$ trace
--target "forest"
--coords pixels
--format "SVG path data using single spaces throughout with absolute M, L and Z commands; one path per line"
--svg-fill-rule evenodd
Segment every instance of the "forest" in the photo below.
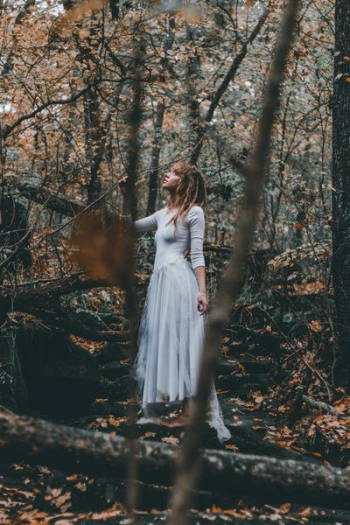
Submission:
M 350 2 L 343 0 L 0 0 L 0 523 L 7 524 L 200 524 L 350 524 Z M 132 370 L 137 351 L 139 326 L 155 261 L 154 232 L 135 235 L 124 227 L 120 179 L 128 176 L 133 221 L 149 216 L 167 205 L 162 176 L 179 160 L 198 167 L 206 180 L 204 255 L 208 310 L 198 389 L 188 425 L 173 428 L 153 423 L 139 424 L 140 409 Z M 231 438 L 222 444 L 204 418 L 213 379 Z

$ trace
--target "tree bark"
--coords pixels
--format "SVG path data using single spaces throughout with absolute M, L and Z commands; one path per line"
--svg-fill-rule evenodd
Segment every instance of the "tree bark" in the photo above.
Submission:
M 350 195 L 349 190 L 350 178 L 350 63 L 347 59 L 350 54 L 350 34 L 349 30 L 350 12 L 350 3 L 346 0 L 337 0 L 335 6 L 335 42 L 334 67 L 333 124 L 333 220 L 332 224 L 333 246 L 332 269 L 336 309 L 339 356 L 336 377 L 340 383 L 350 385 L 349 373 L 350 369 L 350 237 Z
M 164 104 L 161 100 L 157 108 L 157 113 L 155 118 L 154 131 L 154 145 L 152 151 L 151 164 L 150 168 L 149 183 L 149 188 L 147 210 L 147 216 L 155 212 L 157 196 L 158 185 L 159 177 L 159 162 L 161 147 L 161 134 L 163 123 L 165 108 Z
M 119 12 L 120 8 L 119 4 L 119 0 L 110 0 L 110 9 L 112 14 L 112 18 L 113 20 L 117 20 L 119 17 Z
M 20 194 L 37 203 L 42 204 L 46 207 L 58 213 L 70 216 L 74 216 L 80 212 L 84 211 L 86 206 L 84 203 L 69 198 L 59 193 L 54 194 L 44 187 L 21 182 L 15 182 L 11 181 L 12 185 L 18 190 Z
M 350 504 L 350 473 L 337 468 L 328 467 L 316 464 L 307 464 L 293 460 L 282 460 L 261 456 L 237 454 L 224 451 L 203 450 L 200 462 L 200 471 L 201 489 L 236 495 L 259 494 L 276 500 L 276 495 L 289 501 L 304 502 L 348 508 Z M 127 441 L 123 438 L 104 433 L 78 429 L 24 416 L 15 415 L 0 409 L 0 451 L 9 460 L 18 461 L 22 459 L 31 463 L 40 463 L 69 472 L 78 471 L 93 475 L 117 477 L 125 476 L 127 465 Z M 175 470 L 175 459 L 179 448 L 162 443 L 141 441 L 138 448 L 139 479 L 146 482 L 169 485 L 173 482 Z
M 0 288 L 1 292 L 0 297 L 0 312 L 6 312 L 10 310 L 19 310 L 29 312 L 36 308 L 39 303 L 42 310 L 54 308 L 57 306 L 57 301 L 60 296 L 68 294 L 78 290 L 88 289 L 102 287 L 111 287 L 107 281 L 100 279 L 88 279 L 84 280 L 80 274 L 76 274 L 65 278 L 51 281 L 36 288 L 31 287 L 30 289 L 24 286 L 18 287 L 14 289 L 4 286 Z

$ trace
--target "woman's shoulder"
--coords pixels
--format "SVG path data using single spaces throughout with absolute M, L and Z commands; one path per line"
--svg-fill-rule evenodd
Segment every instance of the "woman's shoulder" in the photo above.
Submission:
M 204 217 L 204 212 L 203 208 L 199 205 L 195 204 L 190 209 L 188 213 L 188 217 Z
M 162 214 L 166 212 L 166 207 L 163 207 L 154 212 L 154 215 L 157 217 Z
M 191 225 L 195 225 L 200 224 L 204 225 L 205 221 L 205 217 L 203 209 L 201 206 L 196 204 L 191 207 L 187 214 L 186 219 L 187 224 L 191 226 Z

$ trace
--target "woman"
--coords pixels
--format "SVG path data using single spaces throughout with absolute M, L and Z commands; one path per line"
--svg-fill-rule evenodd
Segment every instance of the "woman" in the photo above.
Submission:
M 130 210 L 130 200 L 127 177 L 120 179 L 119 185 L 124 198 L 122 217 L 133 227 L 136 233 L 157 230 L 155 235 L 156 251 L 154 270 L 150 280 L 138 334 L 138 353 L 135 365 L 135 376 L 138 382 L 138 391 L 145 417 L 138 421 L 142 423 L 149 421 L 150 416 L 155 414 L 158 406 L 173 406 L 182 402 L 182 411 L 174 421 L 161 423 L 171 427 L 184 425 L 188 420 L 188 403 L 195 395 L 197 386 L 201 351 L 203 346 L 205 326 L 204 315 L 207 309 L 205 274 L 205 262 L 203 254 L 203 241 L 205 225 L 204 213 L 202 208 L 207 202 L 206 186 L 203 174 L 195 167 L 183 161 L 173 165 L 162 181 L 162 188 L 168 191 L 167 206 L 145 218 L 132 222 Z M 216 428 L 220 442 L 232 437 L 224 424 L 213 381 L 209 412 L 207 416 L 209 425 Z M 191 263 L 185 258 L 189 249 Z

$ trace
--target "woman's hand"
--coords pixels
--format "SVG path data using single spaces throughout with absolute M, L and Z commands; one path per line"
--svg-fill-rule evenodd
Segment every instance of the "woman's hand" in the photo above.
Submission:
M 206 313 L 208 306 L 206 295 L 205 293 L 199 293 L 198 297 L 197 298 L 197 308 L 200 313 L 200 315 L 203 315 L 205 313 Z
M 118 182 L 120 190 L 124 197 L 126 197 L 126 198 L 130 196 L 129 179 L 129 177 L 127 176 L 123 176 Z

